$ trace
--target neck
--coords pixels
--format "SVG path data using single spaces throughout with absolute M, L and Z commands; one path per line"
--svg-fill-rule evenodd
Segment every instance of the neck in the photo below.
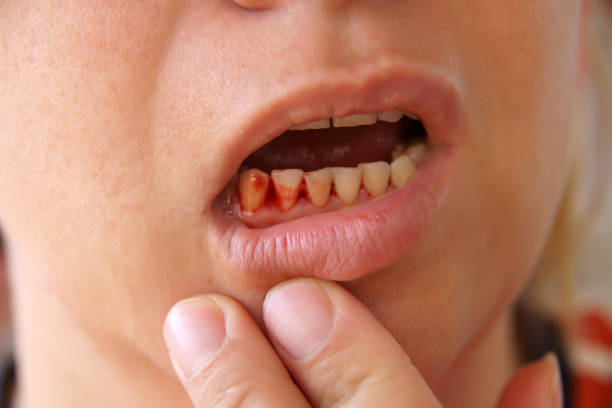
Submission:
M 520 359 L 513 326 L 512 313 L 509 311 L 499 316 L 487 327 L 459 357 L 451 367 L 448 373 L 435 391 L 444 407 L 490 407 L 497 406 L 497 401 L 503 389 L 517 368 Z

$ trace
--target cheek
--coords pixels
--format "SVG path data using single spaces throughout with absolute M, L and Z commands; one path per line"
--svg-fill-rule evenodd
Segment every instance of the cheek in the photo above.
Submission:
M 166 209 L 164 200 L 154 200 L 159 191 L 155 147 L 148 128 L 148 100 L 154 89 L 157 66 L 176 13 L 172 8 L 179 2 L 132 2 L 126 3 L 92 2 L 86 6 L 79 2 L 64 1 L 61 8 L 38 4 L 0 29 L 8 48 L 0 56 L 0 88 L 8 92 L 0 92 L 0 196 L 0 215 L 2 226 L 10 240 L 14 286 L 41 292 L 61 302 L 79 323 L 92 331 L 132 336 L 136 333 L 160 333 L 164 314 L 174 301 L 172 289 L 159 284 L 176 266 L 176 260 L 190 260 L 188 246 L 177 245 L 177 241 L 200 242 L 192 230 L 186 230 L 180 225 L 160 222 L 160 213 L 167 211 L 169 219 L 184 220 L 187 216 L 174 208 Z M 142 336 L 138 340 L 145 347 L 162 347 L 158 336 Z M 18 7 L 18 2 L 8 2 L 7 7 Z
M 440 378 L 450 365 L 498 316 L 509 308 L 533 272 L 549 234 L 570 171 L 573 145 L 573 105 L 577 92 L 579 22 L 568 3 L 534 23 L 532 12 L 545 2 L 537 3 L 534 9 L 524 7 L 522 14 L 505 6 L 495 11 L 470 3 L 473 11 L 482 15 L 460 21 L 483 22 L 456 29 L 455 70 L 463 99 L 462 126 L 457 133 L 465 142 L 455 150 L 460 159 L 451 186 L 439 210 L 435 227 L 416 252 L 408 254 L 398 263 L 376 275 L 351 284 L 350 288 L 368 305 L 395 335 L 428 379 Z M 506 19 L 514 14 L 520 23 L 498 25 L 498 12 Z

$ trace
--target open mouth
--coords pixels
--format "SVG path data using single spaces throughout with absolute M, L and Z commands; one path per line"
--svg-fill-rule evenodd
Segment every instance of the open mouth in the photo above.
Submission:
M 224 205 L 229 213 L 237 217 L 250 227 L 257 228 L 266 227 L 298 218 L 337 210 L 374 199 L 403 186 L 410 180 L 427 154 L 427 132 L 416 114 L 396 109 L 378 113 L 357 114 L 343 117 L 318 120 L 295 126 L 280 136 L 251 154 L 244 162 L 225 193 Z
M 298 276 L 312 276 L 331 280 L 344 281 L 364 276 L 388 265 L 410 251 L 429 228 L 444 198 L 458 160 L 455 148 L 458 144 L 459 112 L 456 88 L 434 69 L 403 67 L 392 61 L 388 66 L 371 66 L 344 76 L 331 71 L 296 85 L 293 90 L 283 90 L 278 98 L 254 105 L 228 148 L 230 164 L 220 163 L 227 184 L 213 205 L 212 232 L 216 245 L 215 254 L 228 264 L 228 269 L 241 280 L 246 276 L 266 283 Z

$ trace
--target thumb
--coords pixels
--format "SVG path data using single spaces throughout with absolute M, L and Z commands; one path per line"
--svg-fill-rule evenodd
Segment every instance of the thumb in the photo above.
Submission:
M 335 283 L 302 278 L 282 283 L 271 290 L 265 300 L 263 310 L 264 320 L 273 344 L 295 380 L 314 406 L 322 408 L 331 407 L 440 407 L 439 403 L 421 375 L 408 356 L 387 330 L 363 304 L 345 289 Z
M 498 407 L 503 408 L 530 407 L 557 408 L 561 408 L 563 404 L 563 399 L 559 366 L 557 357 L 554 353 L 548 352 L 545 357 L 536 362 L 528 364 L 520 368 L 516 374 L 512 377 L 502 393 Z

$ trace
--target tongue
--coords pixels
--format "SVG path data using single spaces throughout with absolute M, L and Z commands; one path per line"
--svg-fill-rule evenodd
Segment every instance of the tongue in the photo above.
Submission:
M 327 167 L 353 167 L 361 163 L 380 161 L 389 161 L 394 148 L 400 136 L 400 127 L 398 123 L 377 122 L 375 125 L 344 128 L 334 128 L 314 130 L 288 131 L 252 154 L 245 160 L 244 164 L 249 167 L 269 172 L 275 169 L 289 169 L 294 168 L 311 171 Z

